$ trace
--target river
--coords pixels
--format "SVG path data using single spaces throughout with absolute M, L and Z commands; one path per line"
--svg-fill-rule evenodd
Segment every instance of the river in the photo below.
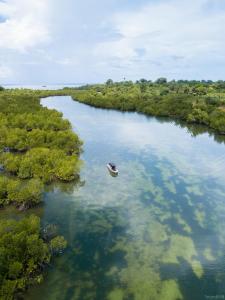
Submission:
M 68 119 L 84 143 L 83 163 L 80 182 L 76 184 L 64 184 L 50 188 L 44 195 L 44 205 L 39 210 L 43 224 L 55 224 L 59 229 L 59 233 L 66 237 L 69 247 L 63 255 L 54 260 L 54 264 L 49 268 L 43 283 L 30 289 L 26 299 L 35 300 L 76 300 L 173 300 L 180 299 L 197 300 L 214 298 L 225 299 L 225 145 L 223 140 L 217 141 L 208 132 L 196 136 L 172 121 L 160 120 L 135 113 L 125 113 L 109 110 L 97 109 L 74 101 L 69 97 L 51 97 L 42 100 L 43 105 L 63 112 L 64 117 Z M 110 161 L 116 162 L 119 170 L 119 177 L 111 177 L 105 165 Z

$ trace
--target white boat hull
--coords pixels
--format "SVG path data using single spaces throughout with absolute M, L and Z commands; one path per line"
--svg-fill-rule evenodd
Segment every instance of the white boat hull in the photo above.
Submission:
M 118 175 L 118 170 L 116 169 L 117 170 L 113 170 L 109 164 L 107 164 L 107 167 L 110 173 L 114 175 Z

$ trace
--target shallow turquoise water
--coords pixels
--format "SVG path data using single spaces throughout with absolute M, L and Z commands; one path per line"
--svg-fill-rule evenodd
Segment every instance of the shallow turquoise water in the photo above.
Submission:
M 40 286 L 32 288 L 27 295 L 27 299 L 38 299 L 121 300 L 187 299 L 196 300 L 205 299 L 209 296 L 225 297 L 225 171 L 225 146 L 222 140 L 219 144 L 207 133 L 193 137 L 187 129 L 176 125 L 171 121 L 162 121 L 134 113 L 126 113 L 97 109 L 72 101 L 70 97 L 54 97 L 41 100 L 43 105 L 62 111 L 64 115 L 72 124 L 84 142 L 83 165 L 81 173 L 81 182 L 75 186 L 64 184 L 50 188 L 45 194 L 45 203 L 38 211 L 44 225 L 51 223 L 55 224 L 68 241 L 69 247 L 62 257 L 57 258 L 46 274 L 44 282 Z M 116 161 L 120 174 L 115 178 L 110 176 L 105 166 L 108 161 Z M 7 216 L 14 213 L 9 211 Z

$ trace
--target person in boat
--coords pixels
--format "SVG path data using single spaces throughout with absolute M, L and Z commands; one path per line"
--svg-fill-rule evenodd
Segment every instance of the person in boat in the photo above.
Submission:
M 112 163 L 109 163 L 109 164 L 113 171 L 117 170 L 116 169 L 116 165 Z

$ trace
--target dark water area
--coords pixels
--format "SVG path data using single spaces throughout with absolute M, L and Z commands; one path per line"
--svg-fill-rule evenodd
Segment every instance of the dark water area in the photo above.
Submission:
M 72 101 L 70 97 L 52 97 L 41 100 L 43 105 L 63 112 L 65 118 L 69 119 L 74 129 L 84 142 L 83 164 L 79 184 L 63 184 L 49 187 L 44 196 L 44 204 L 35 211 L 41 216 L 43 225 L 55 224 L 62 235 L 67 239 L 69 247 L 63 255 L 57 258 L 49 269 L 42 284 L 29 290 L 26 299 L 67 300 L 71 299 L 88 300 L 168 300 L 185 299 L 190 300 L 213 299 L 225 299 L 225 145 L 222 137 L 216 139 L 204 130 L 202 134 L 196 136 L 191 133 L 198 131 L 198 127 L 192 129 L 177 125 L 172 121 L 159 120 L 134 113 L 126 113 L 97 109 Z M 110 161 L 116 162 L 119 170 L 119 177 L 111 177 L 105 165 Z M 1 214 L 6 217 L 16 214 L 12 209 Z

